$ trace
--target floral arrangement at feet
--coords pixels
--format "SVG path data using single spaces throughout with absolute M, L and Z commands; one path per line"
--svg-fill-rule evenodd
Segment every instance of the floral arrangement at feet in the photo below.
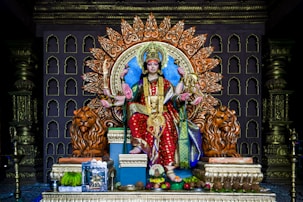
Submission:
M 201 189 L 201 190 L 206 186 L 205 182 L 201 180 L 194 176 L 191 176 L 183 179 L 179 181 L 172 181 L 168 179 L 165 175 L 165 170 L 162 165 L 158 164 L 154 164 L 149 170 L 149 178 L 145 188 L 148 190 L 188 190 Z
M 149 177 L 150 175 L 149 181 L 146 186 L 146 189 L 150 190 L 153 189 L 168 189 L 170 188 L 170 184 L 169 183 L 165 181 L 164 175 L 165 171 L 163 166 L 159 164 L 154 164 L 154 165 L 150 167 L 149 172 Z

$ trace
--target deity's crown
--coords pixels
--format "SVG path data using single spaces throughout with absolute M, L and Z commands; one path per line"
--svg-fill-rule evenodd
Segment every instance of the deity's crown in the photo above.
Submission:
M 157 49 L 157 45 L 153 43 L 150 43 L 146 51 L 147 55 L 146 53 L 146 58 L 145 60 L 146 62 L 150 60 L 157 60 L 159 62 L 161 61 L 159 55 L 159 53 Z

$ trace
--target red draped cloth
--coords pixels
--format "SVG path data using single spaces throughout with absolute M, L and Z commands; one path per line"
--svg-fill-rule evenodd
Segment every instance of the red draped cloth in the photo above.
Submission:
M 175 155 L 177 148 L 178 135 L 174 118 L 178 116 L 178 112 L 174 107 L 171 100 L 170 100 L 165 103 L 164 109 L 162 114 L 165 119 L 165 125 L 162 130 L 163 132 L 160 137 L 159 148 L 156 148 L 158 156 L 153 164 L 170 165 L 175 162 Z M 140 148 L 143 152 L 147 154 L 150 159 L 154 158 L 153 157 L 153 151 L 152 153 L 155 138 L 151 133 L 147 131 L 147 120 L 149 116 L 141 113 L 136 112 L 129 118 L 128 125 L 131 131 L 132 139 L 132 144 Z M 153 81 L 150 86 L 150 95 L 156 95 L 157 89 L 157 81 Z M 164 80 L 164 93 L 168 91 L 172 87 L 168 80 Z M 145 105 L 145 100 L 144 93 L 140 93 L 140 95 L 138 103 Z M 131 102 L 130 105 L 135 102 Z

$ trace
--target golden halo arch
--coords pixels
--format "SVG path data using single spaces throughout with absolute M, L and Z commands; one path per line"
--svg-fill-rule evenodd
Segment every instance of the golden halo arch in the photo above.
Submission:
M 167 55 L 170 56 L 176 60 L 174 61 L 178 61 L 178 66 L 183 67 L 186 73 L 190 73 L 194 72 L 193 66 L 192 66 L 190 61 L 183 52 L 179 49 L 165 42 L 155 41 L 149 41 L 147 42 L 142 42 L 135 45 L 129 48 L 122 53 L 117 59 L 113 65 L 112 69 L 111 67 L 110 79 L 109 79 L 111 91 L 113 95 L 118 95 L 122 93 L 122 87 L 121 83 L 120 76 L 125 66 L 129 61 L 135 57 L 139 58 L 138 59 L 138 63 L 139 65 L 143 64 L 143 60 L 140 51 L 144 52 L 144 48 L 150 44 L 150 43 L 154 43 L 158 45 L 163 48 Z M 166 66 L 166 64 L 163 64 L 163 70 Z

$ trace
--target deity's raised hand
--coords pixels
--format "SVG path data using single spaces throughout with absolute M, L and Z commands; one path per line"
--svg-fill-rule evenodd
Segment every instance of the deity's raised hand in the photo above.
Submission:
M 191 95 L 191 93 L 184 93 L 180 94 L 180 98 L 179 96 L 180 101 L 184 101 L 188 100 Z
M 200 97 L 196 97 L 191 103 L 190 101 L 190 104 L 195 105 L 196 105 L 202 102 L 203 98 L 204 97 L 198 96 Z
M 116 103 L 115 101 L 114 106 L 122 106 L 125 102 L 125 100 L 126 96 L 115 96 Z
M 127 83 L 123 83 L 122 85 L 122 89 L 124 94 L 126 98 L 127 99 L 131 99 L 133 95 L 133 93 L 130 87 Z
M 125 66 L 125 67 L 120 75 L 120 77 L 123 81 L 125 75 L 128 73 L 129 67 L 127 63 Z
M 180 73 L 181 77 L 184 77 L 185 73 L 185 71 L 183 67 L 178 67 L 178 70 L 177 68 L 179 75 Z
M 106 100 L 101 100 L 102 105 L 106 108 L 110 108 L 112 105 Z
M 111 95 L 110 90 L 108 88 L 104 88 L 103 90 L 103 94 L 110 97 Z

